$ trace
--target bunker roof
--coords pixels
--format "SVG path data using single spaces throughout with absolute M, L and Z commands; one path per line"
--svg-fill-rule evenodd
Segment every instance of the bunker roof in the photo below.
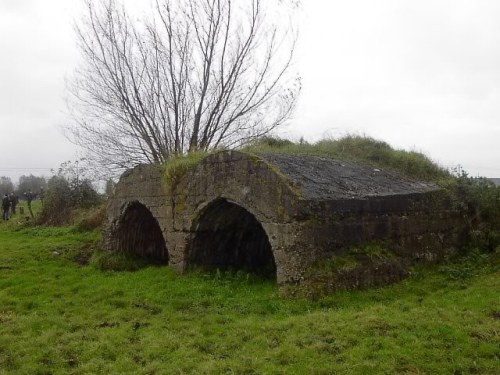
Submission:
M 277 168 L 291 183 L 293 187 L 299 190 L 304 198 L 314 200 L 361 199 L 373 197 L 415 194 L 419 194 L 439 190 L 438 186 L 429 182 L 414 181 L 393 173 L 368 166 L 311 155 L 294 155 L 263 153 L 258 155 Z

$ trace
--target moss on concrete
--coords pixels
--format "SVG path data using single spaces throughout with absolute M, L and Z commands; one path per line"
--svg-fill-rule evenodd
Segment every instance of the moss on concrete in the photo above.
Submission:
M 162 169 L 162 178 L 163 185 L 166 190 L 170 192 L 174 190 L 175 186 L 179 183 L 180 179 L 189 171 L 193 169 L 204 159 L 210 154 L 206 152 L 193 152 L 185 155 L 173 157 L 163 164 Z
M 343 254 L 335 254 L 322 258 L 306 269 L 301 282 L 297 286 L 289 285 L 283 288 L 283 293 L 290 296 L 303 297 L 315 299 L 337 291 L 368 288 L 385 285 L 399 281 L 409 275 L 407 268 L 407 261 L 397 257 L 391 249 L 382 242 L 375 242 L 353 247 Z

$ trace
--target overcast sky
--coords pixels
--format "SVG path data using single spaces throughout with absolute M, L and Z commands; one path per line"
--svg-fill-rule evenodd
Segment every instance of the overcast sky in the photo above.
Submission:
M 304 85 L 299 105 L 290 126 L 281 133 L 297 139 L 301 136 L 312 141 L 325 137 L 337 137 L 349 133 L 369 135 L 387 142 L 397 148 L 421 151 L 445 167 L 460 164 L 473 175 L 500 177 L 500 0 L 303 0 L 303 17 L 297 63 Z M 0 0 L 0 175 L 11 176 L 15 182 L 21 174 L 50 175 L 50 168 L 57 168 L 63 161 L 76 159 L 79 155 L 75 147 L 65 139 L 58 128 L 65 123 L 65 79 L 70 76 L 78 60 L 72 24 L 82 11 L 81 0 Z

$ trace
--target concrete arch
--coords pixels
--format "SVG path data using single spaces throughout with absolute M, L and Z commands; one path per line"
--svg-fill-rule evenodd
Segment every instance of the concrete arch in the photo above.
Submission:
M 300 232 L 301 222 L 307 214 L 303 210 L 303 205 L 291 181 L 276 168 L 261 157 L 236 151 L 226 151 L 209 155 L 178 180 L 174 188 L 169 192 L 172 204 L 173 238 L 178 250 L 184 253 L 177 269 L 187 271 L 191 262 L 190 251 L 186 249 L 196 232 L 196 218 L 210 202 L 223 198 L 242 207 L 256 219 L 267 235 L 276 265 L 276 280 L 278 284 L 298 280 L 305 264 L 309 264 L 313 254 L 302 257 L 302 252 L 309 252 L 308 247 L 298 243 L 296 234 Z
M 216 267 L 224 270 L 229 269 L 242 270 L 269 278 L 276 279 L 276 264 L 273 250 L 266 230 L 252 212 L 239 203 L 220 197 L 206 203 L 193 220 L 191 230 L 192 234 L 186 247 L 187 269 L 195 266 Z
M 297 191 L 293 189 L 290 179 L 285 176 L 263 158 L 257 156 L 236 151 L 227 151 L 209 155 L 179 180 L 171 193 L 173 201 L 176 206 L 175 213 L 176 219 L 188 219 L 182 223 L 185 230 L 191 227 L 190 219 L 208 202 L 221 197 L 236 202 L 250 211 L 261 222 L 287 223 L 295 220 L 300 216 Z
M 116 223 L 115 232 L 116 250 L 123 252 L 140 256 L 147 259 L 153 263 L 168 264 L 169 257 L 164 236 L 157 220 L 146 206 L 137 200 L 133 200 L 124 204 L 122 208 L 122 213 Z

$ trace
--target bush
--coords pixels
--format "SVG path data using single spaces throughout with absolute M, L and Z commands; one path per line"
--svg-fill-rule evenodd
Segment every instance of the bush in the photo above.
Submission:
M 443 265 L 439 268 L 440 272 L 447 276 L 448 279 L 454 281 L 464 281 L 480 274 L 482 269 L 488 266 L 489 257 L 478 249 L 473 249 L 465 256 L 459 257 Z
M 71 198 L 73 207 L 82 208 L 88 208 L 93 207 L 101 203 L 103 199 L 92 186 L 90 180 L 85 180 L 79 183 L 75 183 L 71 184 Z
M 450 184 L 449 189 L 452 193 L 455 207 L 461 214 L 468 228 L 469 236 L 469 246 L 474 247 L 489 251 L 492 251 L 500 245 L 500 188 L 486 178 L 476 178 L 468 176 L 467 172 L 463 172 Z
M 93 188 L 89 180 L 80 181 L 76 180 L 71 182 L 60 176 L 53 176 L 48 182 L 47 192 L 45 194 L 42 210 L 39 219 L 40 223 L 48 225 L 62 225 L 71 223 L 73 218 L 75 209 L 87 209 L 98 205 L 102 203 L 103 199 Z
M 45 195 L 43 207 L 40 216 L 39 221 L 44 224 L 53 225 L 61 225 L 69 222 L 71 217 L 71 210 L 73 206 L 72 194 L 69 182 L 63 178 L 57 177 L 52 177 L 48 183 L 48 188 Z

